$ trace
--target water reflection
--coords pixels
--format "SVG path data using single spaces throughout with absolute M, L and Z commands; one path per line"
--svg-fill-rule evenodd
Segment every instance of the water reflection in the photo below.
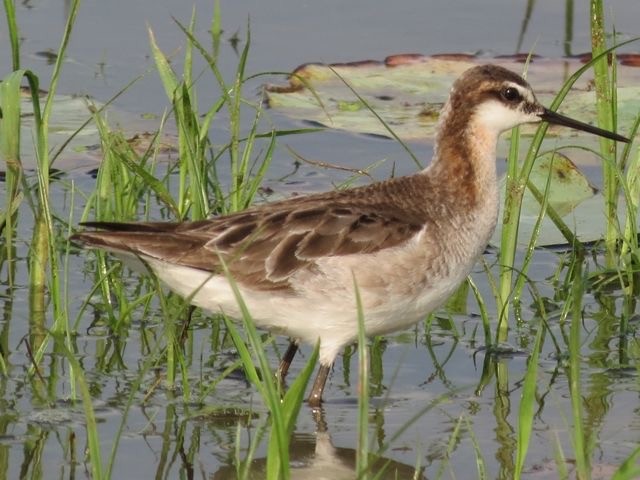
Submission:
M 316 426 L 316 432 L 312 434 L 299 432 L 293 434 L 290 445 L 290 479 L 295 480 L 351 480 L 359 477 L 356 472 L 356 448 L 335 447 L 322 411 L 313 411 L 314 419 Z M 389 458 L 373 456 L 369 459 L 372 463 L 371 472 L 375 478 L 384 479 L 426 479 L 423 468 L 416 469 L 414 465 L 404 464 Z M 266 479 L 266 458 L 261 458 L 253 461 L 250 467 L 249 479 Z M 210 477 L 213 480 L 237 479 L 236 465 L 225 465 Z

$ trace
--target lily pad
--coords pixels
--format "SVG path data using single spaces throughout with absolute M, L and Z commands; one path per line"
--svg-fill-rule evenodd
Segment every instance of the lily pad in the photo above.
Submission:
M 548 203 L 581 242 L 593 242 L 603 239 L 607 219 L 604 208 L 605 203 L 602 195 L 567 156 L 557 153 L 546 154 L 537 160 L 529 179 L 539 192 L 544 192 L 547 185 L 547 178 L 550 174 Z M 524 195 L 518 233 L 518 244 L 523 247 L 528 245 L 541 208 L 539 203 L 528 188 Z M 544 247 L 566 245 L 567 240 L 549 217 L 545 216 L 542 221 L 537 246 Z M 625 224 L 627 211 L 624 197 L 618 202 L 617 219 L 620 226 Z M 500 221 L 489 243 L 499 247 L 502 227 Z M 504 203 L 506 179 L 503 177 L 500 182 L 501 208 Z M 640 214 L 637 221 L 640 225 Z
M 575 223 L 575 219 L 571 216 L 582 203 L 595 197 L 598 191 L 568 157 L 556 152 L 542 155 L 536 162 L 531 172 L 529 180 L 539 192 L 544 192 L 549 181 L 548 203 L 567 224 L 571 228 Z M 527 245 L 530 239 L 541 209 L 540 204 L 528 188 L 524 194 L 520 221 L 518 243 L 523 246 Z M 562 243 L 567 243 L 565 239 L 552 221 L 545 217 L 541 228 L 541 232 L 537 244 L 543 246 Z M 591 228 L 588 232 L 588 241 L 593 240 L 602 236 L 604 222 L 601 222 L 598 230 Z M 502 224 L 498 223 L 491 241 L 491 245 L 499 245 L 502 228 Z M 504 204 L 507 178 L 503 177 L 500 181 L 500 206 Z M 593 222 L 587 222 L 589 227 L 593 227 Z M 592 214 L 587 218 L 593 218 Z
M 92 119 L 93 112 L 104 106 L 88 97 L 68 95 L 55 95 L 49 123 L 49 148 L 52 156 L 64 145 L 64 150 L 55 160 L 54 167 L 66 171 L 79 168 L 93 168 L 98 166 L 102 159 L 99 132 Z M 30 94 L 25 93 L 21 102 L 21 142 L 20 146 L 21 160 L 23 167 L 28 170 L 37 168 L 36 158 L 33 107 Z M 151 136 L 144 132 L 157 130 L 159 122 L 155 119 L 148 119 L 110 107 L 106 116 L 112 126 L 127 132 L 142 132 L 134 134 L 131 141 L 136 146 Z M 162 137 L 160 141 L 169 145 L 175 145 L 174 140 Z M 41 97 L 41 103 L 44 102 L 44 91 Z
M 598 193 L 591 197 L 581 202 L 569 213 L 563 216 L 563 220 L 581 242 L 593 242 L 601 240 L 604 236 L 605 227 L 607 220 L 604 209 L 604 199 L 602 194 Z M 542 220 L 540 236 L 536 246 L 545 247 L 568 245 L 567 241 L 550 219 L 546 217 Z M 518 245 L 527 246 L 537 219 L 537 215 L 523 212 L 520 219 L 518 237 Z M 622 196 L 618 204 L 617 217 L 620 225 L 625 225 L 626 205 Z M 500 242 L 501 225 L 498 225 L 490 243 L 497 246 Z M 637 219 L 640 221 L 640 214 Z

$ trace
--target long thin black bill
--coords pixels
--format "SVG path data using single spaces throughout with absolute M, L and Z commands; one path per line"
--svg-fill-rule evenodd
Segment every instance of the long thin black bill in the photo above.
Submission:
M 604 130 L 570 118 L 549 110 L 545 108 L 543 113 L 539 115 L 542 120 L 550 123 L 564 126 L 576 129 L 621 142 L 630 143 L 630 139 L 615 133 Z

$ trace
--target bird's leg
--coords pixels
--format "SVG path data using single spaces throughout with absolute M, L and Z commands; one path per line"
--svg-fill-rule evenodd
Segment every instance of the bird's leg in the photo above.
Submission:
M 325 385 L 332 366 L 331 364 L 327 365 L 321 364 L 319 369 L 312 388 L 310 395 L 308 399 L 308 404 L 313 408 L 320 408 L 322 401 L 322 396 Z
M 276 377 L 283 383 L 288 371 L 291 363 L 294 357 L 298 350 L 298 346 L 297 341 L 292 339 L 279 365 L 278 369 L 276 373 Z

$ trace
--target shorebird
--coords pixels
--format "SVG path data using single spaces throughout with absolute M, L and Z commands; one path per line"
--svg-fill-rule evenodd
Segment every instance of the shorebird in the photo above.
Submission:
M 414 174 L 351 189 L 311 195 L 256 206 L 245 211 L 200 221 L 127 223 L 89 222 L 84 225 L 98 230 L 75 233 L 70 239 L 87 247 L 104 249 L 145 263 L 163 283 L 198 307 L 237 318 L 242 314 L 222 265 L 234 279 L 257 327 L 293 338 L 279 368 L 284 376 L 300 342 L 314 344 L 320 340 L 319 369 L 308 399 L 310 406 L 319 407 L 329 372 L 339 351 L 357 339 L 358 327 L 355 293 L 360 295 L 366 335 L 373 336 L 406 329 L 443 304 L 464 280 L 487 245 L 497 222 L 499 201 L 496 165 L 496 145 L 500 133 L 520 124 L 547 121 L 623 142 L 629 139 L 552 112 L 538 102 L 529 84 L 514 72 L 498 66 L 487 65 L 470 68 L 455 81 L 439 118 L 433 160 L 427 168 Z

